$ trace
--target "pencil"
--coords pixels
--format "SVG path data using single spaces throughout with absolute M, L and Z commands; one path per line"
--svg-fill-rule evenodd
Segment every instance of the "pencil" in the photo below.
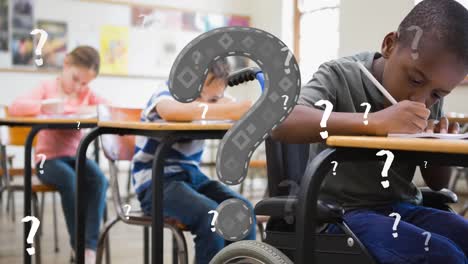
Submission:
M 363 64 L 359 62 L 357 62 L 357 63 L 359 67 L 363 72 L 370 80 L 380 91 L 393 105 L 397 104 L 397 102 L 390 94 L 375 78 Z

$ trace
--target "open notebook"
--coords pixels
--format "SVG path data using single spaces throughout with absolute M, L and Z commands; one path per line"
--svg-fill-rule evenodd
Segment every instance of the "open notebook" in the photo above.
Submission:
M 417 133 L 415 134 L 388 134 L 388 137 L 410 138 L 425 138 L 444 139 L 450 139 L 454 140 L 461 139 L 468 139 L 468 133 L 460 134 L 432 133 Z

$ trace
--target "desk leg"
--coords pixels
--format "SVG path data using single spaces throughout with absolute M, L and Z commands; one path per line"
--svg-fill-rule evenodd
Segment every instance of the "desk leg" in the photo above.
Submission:
M 98 127 L 91 130 L 81 141 L 76 154 L 77 158 L 76 165 L 76 199 L 75 203 L 76 207 L 75 218 L 76 216 L 75 239 L 75 246 L 76 264 L 84 264 L 85 239 L 86 221 L 85 223 L 86 211 L 86 204 L 83 202 L 85 195 L 82 190 L 84 183 L 85 185 L 83 174 L 85 170 L 86 158 L 86 154 L 88 147 L 94 139 L 96 139 L 103 131 Z
M 164 224 L 163 219 L 163 191 L 164 169 L 164 159 L 165 155 L 173 144 L 174 140 L 171 136 L 167 136 L 162 139 L 155 152 L 152 170 L 152 225 L 151 250 L 152 254 L 151 259 L 151 263 L 156 264 L 163 264 L 163 228 Z
M 31 216 L 31 207 L 32 185 L 31 181 L 32 175 L 31 161 L 32 159 L 32 146 L 34 138 L 37 134 L 43 127 L 39 126 L 33 126 L 30 132 L 27 137 L 25 144 L 24 165 L 24 216 Z M 31 264 L 31 256 L 27 253 L 26 249 L 30 246 L 27 242 L 27 238 L 31 227 L 31 222 L 25 222 L 24 225 L 24 251 L 23 249 L 24 263 L 27 264 Z

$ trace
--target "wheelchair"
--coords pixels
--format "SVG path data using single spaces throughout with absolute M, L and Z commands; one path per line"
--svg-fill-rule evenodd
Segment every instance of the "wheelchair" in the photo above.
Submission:
M 326 149 L 315 157 L 309 165 L 309 144 L 287 144 L 279 142 L 267 137 L 265 143 L 267 165 L 268 193 L 269 198 L 264 199 L 255 206 L 255 214 L 269 216 L 265 231 L 264 241 L 239 241 L 231 244 L 219 252 L 209 264 L 259 263 L 273 264 L 310 263 L 354 263 L 358 264 L 377 263 L 358 238 L 343 220 L 344 210 L 339 205 L 315 199 L 316 203 L 308 203 L 304 196 L 314 190 L 318 190 L 325 176 L 330 170 L 329 166 L 322 165 L 330 163 L 330 159 L 334 153 L 335 149 Z M 446 189 L 439 191 L 433 191 L 428 188 L 420 188 L 423 195 L 423 205 L 443 210 L 453 211 L 448 204 L 456 203 L 458 199 L 456 194 Z M 344 234 L 329 234 L 322 232 L 328 224 L 334 224 L 342 230 Z M 351 153 L 344 153 L 353 161 L 364 161 L 368 156 L 356 157 Z M 295 191 L 300 186 L 301 190 L 298 197 L 289 195 Z M 244 72 L 241 76 L 250 76 Z M 318 197 L 316 191 L 312 197 Z M 369 157 L 376 154 L 372 152 Z

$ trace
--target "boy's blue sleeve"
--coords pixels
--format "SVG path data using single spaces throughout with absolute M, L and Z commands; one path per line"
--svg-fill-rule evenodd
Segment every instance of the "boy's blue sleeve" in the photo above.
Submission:
M 156 105 L 162 100 L 175 100 L 172 96 L 168 90 L 163 90 L 163 91 L 156 93 L 153 94 L 147 104 L 142 114 L 142 121 L 154 121 L 161 118 L 158 114 L 156 110 Z

